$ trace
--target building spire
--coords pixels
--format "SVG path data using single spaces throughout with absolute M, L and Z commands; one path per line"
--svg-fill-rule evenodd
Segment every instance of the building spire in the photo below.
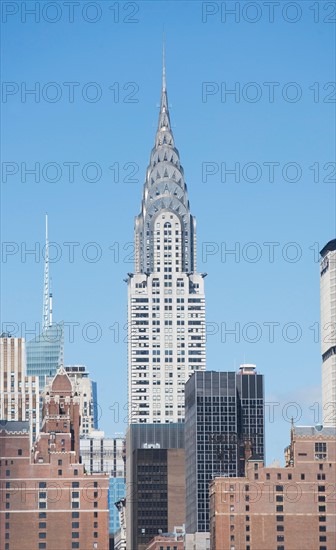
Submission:
M 162 91 L 166 91 L 166 74 L 165 55 L 165 35 L 163 31 L 163 38 L 162 57 Z
M 44 274 L 44 281 L 43 304 L 43 330 L 46 330 L 50 324 L 50 298 L 49 293 L 50 295 L 49 288 L 49 251 L 48 228 L 48 215 L 46 212 L 45 219 L 45 251 Z
M 141 211 L 135 222 L 135 239 L 137 243 L 136 248 L 135 269 L 136 273 L 154 273 L 154 240 L 149 238 L 153 233 L 155 220 L 163 210 L 176 215 L 180 222 L 182 239 L 181 250 L 181 267 L 183 272 L 192 273 L 196 271 L 196 223 L 190 212 L 187 189 L 183 169 L 181 165 L 179 153 L 175 145 L 169 114 L 166 78 L 165 45 L 165 40 L 163 37 L 162 60 L 162 85 L 159 117 L 154 146 L 151 152 L 145 179 Z

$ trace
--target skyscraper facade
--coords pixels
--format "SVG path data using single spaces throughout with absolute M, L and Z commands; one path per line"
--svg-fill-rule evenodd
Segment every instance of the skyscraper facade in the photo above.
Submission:
M 23 338 L 15 338 L 4 332 L 0 337 L 0 419 L 5 427 L 7 421 L 14 421 L 29 422 L 30 434 L 30 443 L 32 444 L 38 434 L 39 428 L 39 382 L 38 377 L 32 376 L 26 376 L 26 364 L 25 341 Z
M 190 212 L 187 189 L 178 151 L 175 144 L 170 122 L 164 64 L 159 120 L 155 140 L 146 174 L 141 210 L 135 221 L 135 273 L 128 274 L 128 316 L 129 322 L 128 379 L 129 423 L 175 423 L 184 421 L 184 385 L 192 372 L 205 369 L 205 314 L 204 275 L 196 272 L 196 221 Z
M 232 477 L 244 475 L 246 447 L 252 448 L 254 457 L 259 460 L 264 460 L 264 398 L 263 375 L 257 374 L 253 365 L 242 365 L 239 372 L 195 372 L 186 385 L 186 417 L 185 422 L 186 476 L 186 534 L 209 533 L 209 483 L 215 476 Z M 199 540 L 198 547 L 202 548 Z
M 177 526 L 185 525 L 185 476 L 184 423 L 146 424 L 133 424 L 128 428 L 126 445 L 127 453 L 126 457 L 127 479 L 126 510 L 127 548 L 134 550 L 145 550 L 150 540 L 159 533 L 173 532 Z
M 55 376 L 57 370 L 63 363 L 64 335 L 64 330 L 63 323 L 52 323 L 51 325 L 43 329 L 41 333 L 31 340 L 26 343 L 27 369 L 27 375 L 38 376 L 40 391 L 42 391 L 46 384 L 47 378 Z
M 324 426 L 336 427 L 336 239 L 328 242 L 321 251 L 320 289 L 321 311 L 321 342 L 322 364 L 322 396 L 323 422 Z

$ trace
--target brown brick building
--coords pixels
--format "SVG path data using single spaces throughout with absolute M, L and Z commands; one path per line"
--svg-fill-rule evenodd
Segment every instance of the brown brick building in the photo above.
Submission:
M 109 520 L 108 499 L 108 477 L 100 474 L 87 475 L 79 461 L 79 404 L 78 397 L 72 393 L 71 381 L 62 367 L 53 380 L 50 386 L 45 388 L 45 398 L 43 408 L 43 422 L 42 431 L 32 449 L 29 439 L 29 424 L 22 422 L 7 422 L 0 426 L 0 482 L 1 488 L 0 511 L 0 550 L 69 550 L 76 549 L 87 550 L 91 549 L 108 550 L 108 524 Z
M 210 487 L 210 530 L 212 550 L 334 550 L 336 546 L 336 434 L 335 428 L 309 427 L 292 427 L 290 445 L 285 449 L 286 467 L 264 467 L 262 462 L 253 459 L 253 454 L 248 460 L 245 478 L 215 478 Z

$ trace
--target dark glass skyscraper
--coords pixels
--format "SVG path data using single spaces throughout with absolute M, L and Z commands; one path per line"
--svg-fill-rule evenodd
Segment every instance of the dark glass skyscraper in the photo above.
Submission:
M 185 394 L 186 400 L 185 437 L 186 459 L 186 533 L 209 532 L 209 482 L 216 476 L 234 477 L 244 475 L 245 465 L 245 451 L 247 447 L 251 448 L 256 459 L 264 460 L 264 393 L 263 376 L 256 373 L 254 366 L 244 364 L 238 373 L 232 372 L 195 372 L 187 382 Z

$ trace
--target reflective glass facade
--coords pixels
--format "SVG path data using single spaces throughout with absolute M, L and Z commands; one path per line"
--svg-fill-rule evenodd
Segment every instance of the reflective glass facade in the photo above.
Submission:
M 186 533 L 209 532 L 209 483 L 215 477 L 221 476 L 230 477 L 243 476 L 245 469 L 245 445 L 250 443 L 255 458 L 264 460 L 264 399 L 263 376 L 258 374 L 244 374 L 232 372 L 195 372 L 186 384 L 186 410 L 185 431 L 186 465 L 187 476 L 186 483 L 187 506 Z
M 118 501 L 126 497 L 126 482 L 125 478 L 110 478 L 109 483 L 109 492 L 108 496 L 109 508 L 110 513 L 109 516 L 109 532 L 114 535 L 120 527 L 119 516 L 119 512 L 115 504 Z
M 64 341 L 64 327 L 63 323 L 54 323 L 47 328 L 39 335 L 32 340 L 26 343 L 27 375 L 39 376 L 39 384 L 40 392 L 45 387 L 46 377 L 52 377 L 56 375 L 56 371 L 63 363 Z

